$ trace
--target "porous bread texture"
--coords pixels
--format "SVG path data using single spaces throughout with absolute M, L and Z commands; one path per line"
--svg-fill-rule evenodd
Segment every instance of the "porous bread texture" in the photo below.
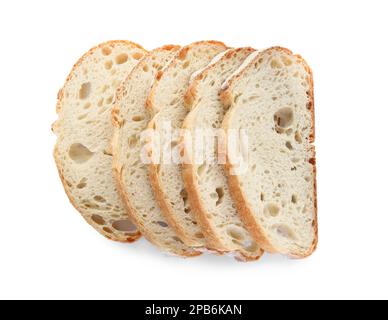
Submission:
M 129 219 L 117 191 L 112 172 L 112 159 L 110 143 L 113 131 L 111 120 L 111 110 L 116 90 L 125 77 L 143 56 L 146 52 L 141 46 L 127 41 L 111 41 L 99 45 L 88 52 L 76 63 L 58 95 L 57 109 L 58 119 L 53 126 L 53 130 L 57 137 L 54 155 L 58 170 L 66 192 L 73 205 L 94 228 L 107 238 L 122 242 L 132 242 L 140 237 L 140 233 Z
M 249 138 L 248 170 L 245 174 L 233 175 L 234 167 L 229 158 L 226 166 L 231 191 L 240 214 L 251 233 L 261 247 L 270 252 L 275 252 L 299 258 L 308 256 L 315 250 L 318 238 L 317 213 L 315 148 L 313 144 L 314 140 L 314 104 L 312 71 L 304 60 L 287 49 L 274 47 L 260 53 L 246 68 L 229 80 L 220 95 L 225 106 L 231 106 L 223 122 L 224 130 L 245 128 Z
M 173 130 L 180 129 L 187 113 L 184 103 L 184 96 L 189 84 L 190 78 L 193 73 L 207 65 L 216 55 L 228 49 L 223 43 L 212 41 L 204 41 L 194 43 L 182 48 L 175 57 L 158 76 L 152 87 L 147 103 L 148 107 L 156 114 L 150 123 L 148 127 L 155 130 L 160 134 L 162 146 L 171 143 L 173 153 L 181 148 L 179 136 L 172 136 L 173 140 L 170 142 L 164 129 L 164 123 L 170 123 Z M 175 230 L 185 244 L 195 247 L 201 247 L 206 246 L 206 241 L 188 200 L 188 195 L 183 182 L 182 173 L 182 166 L 178 164 L 153 163 L 149 165 L 151 183 L 154 189 L 155 194 L 168 222 Z
M 237 49 L 229 49 L 194 78 L 186 94 L 186 106 L 191 109 L 184 122 L 183 128 L 191 133 L 192 143 L 184 145 L 186 154 L 190 156 L 191 161 L 183 166 L 183 177 L 191 203 L 210 246 L 224 252 L 236 252 L 240 260 L 257 260 L 263 252 L 249 234 L 237 212 L 236 207 L 231 196 L 223 165 L 216 161 L 218 157 L 218 142 L 217 135 L 222 123 L 223 118 L 227 110 L 222 104 L 219 98 L 219 92 L 223 83 L 246 59 L 255 50 L 251 48 L 239 48 Z M 208 158 L 202 163 L 195 163 L 196 153 L 203 151 L 196 149 L 196 130 L 204 130 L 215 139 L 210 139 L 210 146 L 213 158 Z
M 179 47 L 175 46 L 166 46 L 155 50 L 146 55 L 133 70 L 117 91 L 115 106 L 112 112 L 113 121 L 115 129 L 112 143 L 113 149 L 113 168 L 116 179 L 119 185 L 119 189 L 132 219 L 144 236 L 152 243 L 164 251 L 181 256 L 194 256 L 200 254 L 184 244 L 170 226 L 164 217 L 153 193 L 150 183 L 148 170 L 141 153 L 147 140 L 143 140 L 141 134 L 147 129 L 147 125 L 151 118 L 149 112 L 144 106 L 151 86 L 157 74 L 175 54 Z

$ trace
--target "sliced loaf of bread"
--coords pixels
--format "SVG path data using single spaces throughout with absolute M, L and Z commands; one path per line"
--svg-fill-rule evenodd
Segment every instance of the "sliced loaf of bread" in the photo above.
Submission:
M 254 260 L 262 256 L 262 251 L 250 235 L 237 212 L 231 196 L 223 165 L 218 153 L 220 139 L 219 132 L 226 110 L 219 99 L 219 92 L 223 83 L 246 59 L 254 50 L 250 48 L 240 48 L 238 49 L 230 49 L 206 68 L 194 78 L 186 94 L 186 104 L 191 110 L 184 122 L 183 129 L 188 130 L 192 138 L 191 143 L 184 145 L 186 154 L 191 160 L 183 165 L 183 176 L 193 210 L 197 213 L 198 221 L 211 247 L 224 252 L 232 252 L 237 253 L 237 258 L 243 260 Z M 203 150 L 203 146 L 197 143 L 196 138 L 201 139 L 202 135 L 198 136 L 198 130 L 212 138 L 207 141 L 210 145 L 205 147 L 212 150 L 210 156 L 199 163 L 195 161 Z
M 53 130 L 57 137 L 57 142 L 54 153 L 56 164 L 66 192 L 73 205 L 92 226 L 107 238 L 123 242 L 131 242 L 139 238 L 140 234 L 135 226 L 130 221 L 118 194 L 112 171 L 112 154 L 110 146 L 113 130 L 111 119 L 111 110 L 115 92 L 117 88 L 127 75 L 143 56 L 147 52 L 137 44 L 125 41 L 111 41 L 100 45 L 92 49 L 87 53 L 76 63 L 63 88 L 59 91 L 57 106 L 58 119 L 53 126 Z
M 166 46 L 155 50 L 145 56 L 133 70 L 118 90 L 116 96 L 115 106 L 112 112 L 114 127 L 114 137 L 112 142 L 114 171 L 123 199 L 133 221 L 146 238 L 152 243 L 164 251 L 181 256 L 194 256 L 200 253 L 184 245 L 164 217 L 153 193 L 150 183 L 149 174 L 146 162 L 147 158 L 143 158 L 143 151 L 147 142 L 146 136 L 141 136 L 145 131 L 150 120 L 150 113 L 145 107 L 146 99 L 155 77 L 180 48 L 176 46 Z
M 180 135 L 172 132 L 172 136 L 168 133 L 169 129 L 178 133 L 187 114 L 187 110 L 184 105 L 184 96 L 193 73 L 205 67 L 214 57 L 227 49 L 223 43 L 212 41 L 203 41 L 194 43 L 182 48 L 175 57 L 158 76 L 152 87 L 148 100 L 147 105 L 156 115 L 149 124 L 149 128 L 155 130 L 159 135 L 162 150 L 160 160 L 150 165 L 150 177 L 156 196 L 168 222 L 175 230 L 184 243 L 191 246 L 202 247 L 206 245 L 202 230 L 198 223 L 188 200 L 188 195 L 183 182 L 182 173 L 182 166 L 173 159 L 174 154 L 180 154 Z M 171 149 L 172 157 L 168 160 L 164 151 L 166 147 Z
M 317 235 L 316 164 L 314 143 L 314 100 L 312 71 L 303 59 L 284 48 L 274 47 L 260 53 L 240 72 L 226 82 L 221 93 L 221 99 L 226 107 L 231 106 L 223 122 L 224 131 L 244 129 L 249 139 L 245 160 L 248 168 L 245 172 L 237 171 L 228 151 L 227 170 L 231 192 L 234 197 L 238 210 L 254 238 L 264 250 L 296 257 L 305 257 L 311 254 L 317 246 Z

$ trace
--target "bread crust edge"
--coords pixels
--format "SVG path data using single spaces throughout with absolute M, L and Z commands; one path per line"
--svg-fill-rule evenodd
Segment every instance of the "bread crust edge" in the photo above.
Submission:
M 141 67 L 142 60 L 146 59 L 146 55 L 133 70 L 129 73 L 127 77 L 118 88 L 116 92 L 116 99 L 112 111 L 113 135 L 111 144 L 112 144 L 113 159 L 112 168 L 113 174 L 118 188 L 119 194 L 130 217 L 146 239 L 162 251 L 171 253 L 178 256 L 187 258 L 199 256 L 201 253 L 194 250 L 190 253 L 184 254 L 179 251 L 168 250 L 163 246 L 153 237 L 152 233 L 148 232 L 142 225 L 137 217 L 136 211 L 133 207 L 129 198 L 125 190 L 126 189 L 122 178 L 122 169 L 120 166 L 118 158 L 118 141 L 119 131 L 121 128 L 122 124 L 116 115 L 120 108 L 118 102 L 124 89 L 125 84 L 129 81 L 133 73 L 136 69 Z M 176 51 L 181 47 L 174 45 L 167 45 L 154 49 L 146 54 L 151 54 L 154 52 L 165 50 L 172 51 Z
M 131 243 L 137 241 L 141 237 L 141 233 L 138 231 L 132 236 L 126 236 L 121 238 L 115 237 L 113 233 L 112 234 L 105 232 L 92 223 L 87 217 L 90 213 L 80 207 L 75 200 L 71 195 L 67 185 L 64 177 L 61 171 L 61 167 L 58 154 L 58 142 L 56 142 L 54 148 L 53 155 L 60 178 L 66 194 L 70 202 L 73 206 L 81 215 L 87 223 L 95 229 L 95 230 L 108 239 L 113 241 L 127 243 Z M 84 62 L 87 58 L 95 53 L 95 51 L 107 46 L 114 46 L 118 44 L 126 45 L 133 48 L 138 48 L 146 52 L 147 52 L 143 47 L 136 43 L 130 41 L 124 40 L 114 40 L 110 41 L 107 41 L 95 46 L 86 52 L 73 66 L 62 87 L 59 91 L 57 97 L 56 109 L 56 113 L 59 114 L 61 110 L 63 101 L 64 89 L 67 85 L 69 81 L 73 78 L 74 73 Z M 52 131 L 55 132 L 58 119 L 52 124 Z
M 239 182 L 238 177 L 230 174 L 230 170 L 232 166 L 227 155 L 227 162 L 225 166 L 232 195 L 234 199 L 240 215 L 247 228 L 251 233 L 254 238 L 264 250 L 270 253 L 281 253 L 297 259 L 301 258 L 305 258 L 313 254 L 317 247 L 318 243 L 318 217 L 317 194 L 317 182 L 316 153 L 314 144 L 315 138 L 315 112 L 314 89 L 314 84 L 312 71 L 305 60 L 299 55 L 295 55 L 288 49 L 277 46 L 262 51 L 262 53 L 273 51 L 278 51 L 295 56 L 303 66 L 309 75 L 309 107 L 312 117 L 312 126 L 310 134 L 310 146 L 314 154 L 313 163 L 314 195 L 314 221 L 313 225 L 315 237 L 310 247 L 306 250 L 302 252 L 285 252 L 271 244 L 270 240 L 265 236 L 265 232 L 260 225 L 256 223 L 253 212 L 244 193 L 239 186 Z M 231 87 L 234 81 L 243 75 L 249 67 L 256 63 L 260 58 L 261 53 L 252 61 L 238 74 L 231 78 L 220 92 L 220 98 L 224 105 L 232 105 L 232 100 Z M 224 130 L 228 130 L 228 123 L 234 111 L 232 106 L 223 121 L 223 126 Z
M 160 182 L 158 175 L 157 165 L 151 163 L 149 165 L 150 179 L 155 195 L 167 221 L 175 230 L 178 235 L 186 244 L 190 244 L 191 246 L 201 248 L 202 246 L 194 239 L 188 236 L 176 219 L 170 204 L 168 202 Z M 206 41 L 198 41 L 181 48 L 155 79 L 154 83 L 152 85 L 146 101 L 146 108 L 152 113 L 156 115 L 158 111 L 155 106 L 154 99 L 159 80 L 163 74 L 164 70 L 170 68 L 175 65 L 179 59 L 183 59 L 187 53 L 192 47 L 204 44 L 211 45 L 218 45 L 224 47 L 226 51 L 228 48 L 225 44 L 219 41 L 211 40 Z M 148 128 L 150 129 L 154 129 L 155 116 L 150 122 Z
M 206 216 L 207 215 L 207 211 L 203 205 L 203 202 L 200 196 L 198 184 L 198 180 L 196 178 L 196 172 L 192 157 L 189 164 L 183 164 L 182 170 L 182 174 L 185 185 L 188 190 L 189 200 L 197 219 L 201 226 L 205 235 L 208 244 L 211 250 L 215 250 L 221 254 L 232 254 L 236 260 L 244 262 L 255 261 L 261 258 L 264 253 L 263 250 L 258 256 L 248 255 L 241 251 L 231 251 L 226 248 L 218 238 L 212 226 Z M 197 99 L 197 88 L 200 82 L 208 73 L 215 64 L 210 64 L 199 73 L 192 82 L 186 92 L 185 97 L 185 103 L 188 110 L 194 111 L 195 107 L 194 105 Z M 256 51 L 252 48 L 237 48 L 232 50 L 220 59 L 218 63 L 230 58 L 236 51 L 244 49 L 249 49 L 253 52 Z M 191 131 L 193 126 L 191 125 L 190 112 L 184 122 L 182 128 Z M 187 149 L 187 145 L 183 143 L 185 150 L 185 154 L 191 154 Z

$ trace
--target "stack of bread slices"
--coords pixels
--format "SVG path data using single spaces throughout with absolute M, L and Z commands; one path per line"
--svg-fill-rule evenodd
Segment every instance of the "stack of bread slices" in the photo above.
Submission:
M 149 51 L 134 43 L 126 41 L 110 41 L 91 49 L 75 65 L 58 95 L 57 108 L 58 118 L 52 127 L 57 139 L 54 156 L 64 188 L 71 202 L 88 223 L 108 239 L 124 242 L 133 242 L 143 236 L 162 251 L 184 257 L 194 257 L 206 252 L 214 254 L 230 254 L 240 261 L 255 261 L 265 252 L 282 254 L 298 258 L 309 256 L 317 248 L 317 222 L 316 167 L 314 141 L 314 100 L 312 71 L 302 57 L 285 48 L 274 47 L 261 51 L 250 48 L 231 48 L 218 41 L 199 41 L 186 46 L 168 45 Z

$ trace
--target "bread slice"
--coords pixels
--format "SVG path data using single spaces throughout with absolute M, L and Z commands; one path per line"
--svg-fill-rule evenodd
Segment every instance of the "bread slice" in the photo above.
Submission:
M 172 136 L 171 142 L 164 125 L 171 125 L 172 130 L 180 129 L 187 114 L 187 110 L 184 105 L 184 96 L 189 84 L 190 78 L 194 72 L 204 67 L 218 54 L 228 49 L 223 43 L 212 41 L 204 41 L 194 43 L 180 49 L 176 56 L 158 76 L 152 88 L 146 105 L 156 114 L 148 126 L 159 133 L 162 147 L 171 145 L 173 155 L 180 147 L 180 134 Z M 188 202 L 188 196 L 182 178 L 182 167 L 177 162 L 170 164 L 163 162 L 150 164 L 150 178 L 157 198 L 167 220 L 185 244 L 195 247 L 205 247 L 205 238 Z
M 317 243 L 317 206 L 316 183 L 316 166 L 314 140 L 314 101 L 312 72 L 305 61 L 299 56 L 284 48 L 274 47 L 260 53 L 238 74 L 231 78 L 224 86 L 221 97 L 224 104 L 231 107 L 223 121 L 223 127 L 226 131 L 244 129 L 249 137 L 246 172 L 238 172 L 228 152 L 227 172 L 229 176 L 230 189 L 241 215 L 252 235 L 264 250 L 289 255 L 293 257 L 306 257 L 315 250 Z
M 150 183 L 148 169 L 142 155 L 142 151 L 147 140 L 143 138 L 142 134 L 146 129 L 151 116 L 145 106 L 146 99 L 154 79 L 163 66 L 174 56 L 179 47 L 175 46 L 166 46 L 155 50 L 145 56 L 129 75 L 117 92 L 115 106 L 112 113 L 115 130 L 112 144 L 113 150 L 113 167 L 122 197 L 135 224 L 146 238 L 161 249 L 180 256 L 194 256 L 200 253 L 183 244 L 172 228 L 168 225 L 154 196 Z
M 191 110 L 184 122 L 183 129 L 188 130 L 192 138 L 191 144 L 184 144 L 185 152 L 191 159 L 183 165 L 183 177 L 190 201 L 210 246 L 224 252 L 235 252 L 240 260 L 254 260 L 259 258 L 263 252 L 249 234 L 237 212 L 229 190 L 227 179 L 224 170 L 224 166 L 217 161 L 218 155 L 218 146 L 216 138 L 221 127 L 223 118 L 227 110 L 221 103 L 219 99 L 219 91 L 223 83 L 245 60 L 255 50 L 251 48 L 241 48 L 237 49 L 230 49 L 196 76 L 193 80 L 186 94 L 186 104 Z M 198 129 L 216 139 L 210 139 L 211 156 L 197 164 L 195 160 L 202 149 L 196 142 Z
M 64 86 L 59 92 L 57 106 L 58 119 L 53 126 L 53 131 L 58 136 L 54 154 L 58 170 L 66 192 L 73 205 L 92 226 L 103 235 L 110 239 L 123 242 L 131 242 L 139 238 L 140 234 L 136 228 L 130 221 L 118 194 L 112 173 L 112 158 L 110 144 L 113 131 L 111 120 L 111 110 L 115 92 L 117 88 L 127 75 L 143 56 L 146 52 L 143 48 L 136 44 L 126 41 L 110 41 L 93 48 L 78 61 L 68 77 Z

